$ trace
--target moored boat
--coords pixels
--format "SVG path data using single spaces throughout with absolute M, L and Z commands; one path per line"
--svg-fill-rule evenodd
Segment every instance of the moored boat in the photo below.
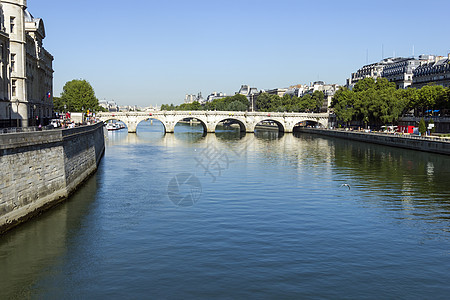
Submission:
M 118 130 L 123 129 L 125 126 L 123 124 L 115 123 L 107 123 L 106 125 L 106 129 L 109 131 Z

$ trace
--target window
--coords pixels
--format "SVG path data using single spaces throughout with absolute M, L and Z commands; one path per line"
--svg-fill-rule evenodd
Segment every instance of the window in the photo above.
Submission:
M 14 33 L 15 31 L 15 17 L 10 17 L 10 33 Z
M 12 80 L 12 87 L 11 92 L 12 90 L 12 95 L 13 97 L 17 96 L 17 93 L 16 80 Z
M 14 72 L 15 70 L 15 62 L 16 54 L 11 54 L 11 71 Z

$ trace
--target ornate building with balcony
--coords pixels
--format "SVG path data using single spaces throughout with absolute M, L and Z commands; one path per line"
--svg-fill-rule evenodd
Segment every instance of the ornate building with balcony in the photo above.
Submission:
M 376 79 L 380 77 L 383 71 L 384 67 L 388 64 L 388 60 L 386 59 L 379 62 L 366 65 L 361 68 L 356 72 L 351 74 L 351 77 L 347 79 L 347 84 L 346 84 L 349 89 L 352 89 L 357 82 L 363 79 L 368 77 Z
M 413 79 L 413 73 L 416 68 L 420 66 L 422 60 L 413 58 L 404 58 L 398 57 L 400 58 L 393 58 L 390 64 L 385 65 L 381 74 L 381 77 L 387 78 L 389 82 L 394 82 L 397 89 L 404 89 L 412 85 Z
M 434 60 L 427 63 L 424 63 L 418 67 L 414 71 L 413 82 L 412 86 L 416 88 L 420 88 L 428 84 L 432 84 L 441 85 L 445 87 L 450 87 L 450 53 L 447 57 L 438 56 Z
M 0 67 L 1 71 L 0 78 L 0 127 L 23 127 L 41 124 L 45 125 L 52 116 L 53 112 L 53 70 L 52 65 L 53 57 L 43 46 L 43 41 L 45 37 L 45 30 L 43 20 L 32 16 L 26 9 L 27 0 L 0 0 Z

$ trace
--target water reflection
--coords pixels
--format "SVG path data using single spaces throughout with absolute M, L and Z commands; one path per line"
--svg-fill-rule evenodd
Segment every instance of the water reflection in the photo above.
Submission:
M 353 189 L 360 191 L 363 201 L 373 201 L 378 204 L 391 203 L 393 209 L 404 209 L 410 214 L 415 214 L 414 207 L 420 207 L 421 217 L 443 219 L 447 220 L 450 206 L 450 193 L 447 187 L 448 183 L 450 159 L 446 156 L 355 142 L 300 133 L 284 134 L 276 130 L 256 130 L 254 134 L 241 133 L 238 127 L 218 126 L 215 134 L 203 135 L 203 127 L 198 124 L 178 124 L 175 134 L 165 134 L 161 122 L 142 122 L 136 134 L 129 134 L 125 131 L 108 133 L 108 145 L 149 144 L 171 148 L 189 147 L 193 149 L 191 155 L 198 156 L 201 150 L 206 148 L 230 151 L 230 156 L 238 154 L 239 158 L 258 159 L 268 164 L 277 164 L 281 161 L 283 167 L 296 170 L 299 175 L 308 172 L 313 175 L 322 176 L 325 184 L 331 184 L 338 186 L 343 183 L 349 183 Z M 314 183 L 319 190 L 320 183 Z
M 79 192 L 75 193 L 68 202 L 63 203 L 50 211 L 9 232 L 0 238 L 0 299 L 26 299 L 34 295 L 34 284 L 44 276 L 53 276 L 51 266 L 52 264 L 57 265 L 62 257 L 67 254 L 71 244 L 71 239 L 78 234 L 83 225 L 83 219 L 89 210 L 96 197 L 98 186 L 98 174 L 90 178 Z
M 215 134 L 218 139 L 225 140 L 239 140 L 246 136 L 246 132 L 245 131 L 241 131 L 239 126 L 230 126 L 218 125 L 217 127 L 216 125 L 216 130 Z
M 350 143 L 344 140 L 330 138 L 333 160 L 333 171 L 352 183 L 354 187 L 363 191 L 364 201 L 387 207 L 394 211 L 400 211 L 404 213 L 395 217 L 399 218 L 418 219 L 438 221 L 443 226 L 441 230 L 450 231 L 450 225 L 448 221 L 450 217 L 450 192 L 448 185 L 450 158 L 444 155 L 437 155 L 423 152 L 363 143 Z

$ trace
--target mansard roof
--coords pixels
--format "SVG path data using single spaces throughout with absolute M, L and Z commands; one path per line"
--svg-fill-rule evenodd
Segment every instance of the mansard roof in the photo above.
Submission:
M 39 18 L 34 18 L 32 14 L 27 10 L 25 10 L 25 15 L 26 29 L 31 31 L 35 31 L 41 35 L 42 39 L 45 38 L 45 29 L 43 20 Z
M 25 18 L 25 22 L 33 22 L 34 17 L 31 14 L 28 10 L 25 10 L 24 12 Z

